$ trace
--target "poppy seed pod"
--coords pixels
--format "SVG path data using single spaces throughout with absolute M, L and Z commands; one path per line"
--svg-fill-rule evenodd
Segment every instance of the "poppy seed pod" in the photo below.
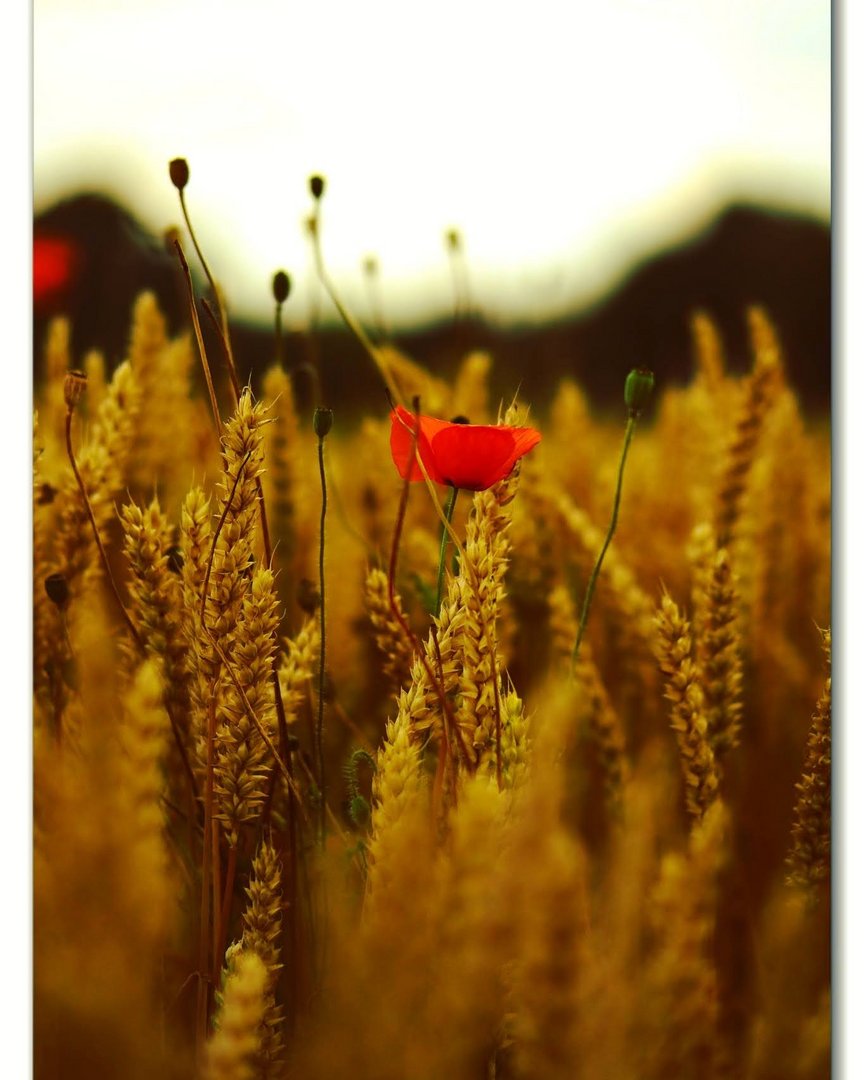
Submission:
M 313 430 L 319 439 L 323 439 L 330 432 L 333 422 L 333 413 L 332 409 L 317 407 L 313 415 Z
M 290 294 L 291 284 L 291 280 L 288 274 L 284 270 L 279 270 L 274 274 L 272 282 L 272 290 L 275 301 L 280 304 L 285 302 Z
M 85 373 L 79 370 L 70 370 L 65 377 L 64 386 L 64 400 L 68 411 L 72 413 L 86 388 L 87 382 L 87 377 Z
M 631 416 L 638 416 L 650 400 L 654 385 L 654 373 L 645 369 L 632 369 L 625 382 L 625 403 Z
M 172 184 L 176 187 L 178 191 L 182 191 L 188 183 L 190 174 L 188 163 L 185 158 L 174 158 L 169 163 L 169 174 Z
M 65 576 L 62 573 L 56 572 L 47 576 L 44 581 L 44 585 L 46 593 L 51 601 L 59 608 L 63 608 L 68 601 L 69 595 L 68 583 Z

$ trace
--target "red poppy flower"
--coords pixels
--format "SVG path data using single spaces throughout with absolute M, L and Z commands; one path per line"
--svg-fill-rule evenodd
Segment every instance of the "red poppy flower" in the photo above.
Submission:
M 67 239 L 56 236 L 42 235 L 34 237 L 33 252 L 33 289 L 34 305 L 38 308 L 56 299 L 69 285 L 76 267 L 77 259 L 75 248 Z
M 426 416 L 419 415 L 420 427 L 417 439 L 417 452 L 433 482 L 473 491 L 485 490 L 510 474 L 517 460 L 533 448 L 542 438 L 534 428 L 522 427 L 475 425 L 449 422 Z M 391 431 L 390 442 L 393 459 L 401 476 L 406 479 L 411 464 L 410 481 L 418 481 L 424 478 L 417 461 L 411 461 L 413 436 L 417 418 L 401 405 L 391 412 Z

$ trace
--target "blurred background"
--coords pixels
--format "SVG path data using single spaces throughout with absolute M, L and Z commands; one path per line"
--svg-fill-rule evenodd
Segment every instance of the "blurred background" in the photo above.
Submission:
M 101 347 L 112 365 L 122 357 L 133 296 L 142 287 L 156 288 L 174 329 L 188 321 L 164 230 L 183 221 L 166 163 L 184 155 L 192 171 L 186 199 L 203 250 L 228 299 L 241 375 L 255 374 L 273 358 L 271 276 L 280 267 L 291 275 L 288 363 L 302 355 L 304 334 L 316 333 L 330 404 L 386 407 L 375 377 L 316 281 L 305 222 L 313 205 L 306 181 L 313 172 L 327 178 L 320 223 L 324 258 L 340 294 L 373 334 L 448 375 L 468 348 L 487 348 L 494 354 L 494 388 L 542 406 L 565 371 L 580 380 L 599 409 L 617 402 L 625 373 L 636 363 L 655 368 L 660 382 L 686 382 L 690 368 L 689 318 L 700 307 L 717 319 L 733 370 L 748 365 L 744 308 L 763 303 L 779 327 L 792 379 L 808 412 L 825 412 L 830 394 L 831 10 L 821 0 L 603 0 L 538 0 L 529 6 L 446 0 L 433 4 L 324 0 L 302 5 L 253 0 L 241 6 L 222 0 L 35 0 L 33 11 L 34 345 L 37 375 L 46 320 L 61 312 L 73 319 L 75 352 Z

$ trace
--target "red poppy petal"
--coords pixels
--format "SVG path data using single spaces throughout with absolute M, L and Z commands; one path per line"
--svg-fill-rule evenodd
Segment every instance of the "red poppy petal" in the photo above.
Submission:
M 523 428 L 512 428 L 515 439 L 515 453 L 514 462 L 523 456 L 536 446 L 542 439 L 541 433 L 535 429 L 528 427 Z
M 391 426 L 390 443 L 393 460 L 401 477 L 405 479 L 411 465 L 410 481 L 422 481 L 423 475 L 416 459 L 412 461 L 413 432 L 416 424 L 416 416 L 401 406 L 397 406 L 396 410 L 391 412 Z M 447 422 L 421 415 L 420 420 L 420 430 L 417 441 L 417 453 L 422 459 L 430 478 L 436 483 L 443 483 L 430 446 L 430 440 L 435 433 L 448 426 Z
M 74 246 L 62 237 L 38 236 L 34 238 L 33 253 L 33 289 L 34 301 L 37 305 L 65 289 L 71 280 L 76 260 L 76 255 Z
M 432 438 L 432 451 L 443 482 L 467 490 L 484 490 L 503 478 L 510 472 L 514 459 L 515 441 L 512 429 L 504 426 L 462 425 L 447 425 Z

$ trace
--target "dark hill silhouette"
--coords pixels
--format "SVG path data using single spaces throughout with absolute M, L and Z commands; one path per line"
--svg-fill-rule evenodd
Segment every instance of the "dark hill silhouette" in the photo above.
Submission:
M 824 412 L 829 407 L 831 380 L 831 245 L 829 229 L 822 223 L 753 206 L 733 205 L 724 210 L 707 229 L 686 243 L 660 253 L 640 265 L 603 301 L 554 324 L 507 328 L 490 326 L 481 319 L 432 325 L 395 337 L 398 347 L 442 374 L 451 374 L 468 348 L 488 348 L 495 358 L 493 390 L 507 397 L 520 383 L 524 397 L 542 410 L 560 376 L 568 372 L 581 382 L 597 408 L 618 407 L 625 374 L 635 364 L 655 370 L 659 385 L 687 382 L 693 362 L 688 320 L 695 309 L 706 309 L 715 319 L 724 338 L 730 369 L 744 372 L 750 362 L 744 312 L 750 304 L 762 304 L 777 324 L 784 345 L 790 378 L 808 412 Z M 149 236 L 126 211 L 98 195 L 70 199 L 35 219 L 34 235 L 67 236 L 82 249 L 78 277 L 49 310 L 34 309 L 34 341 L 37 369 L 47 316 L 61 309 L 73 320 L 73 351 L 78 358 L 90 347 L 101 347 L 112 365 L 123 355 L 133 297 L 141 288 L 153 288 L 159 296 L 174 331 L 187 321 L 174 261 L 161 241 Z M 317 336 L 328 403 L 345 415 L 360 408 L 386 408 L 378 377 L 358 346 L 342 327 L 325 327 Z M 271 328 L 237 321 L 231 328 L 241 376 L 257 375 L 273 358 Z M 308 353 L 301 335 L 292 335 L 286 345 L 289 362 L 299 363 Z

